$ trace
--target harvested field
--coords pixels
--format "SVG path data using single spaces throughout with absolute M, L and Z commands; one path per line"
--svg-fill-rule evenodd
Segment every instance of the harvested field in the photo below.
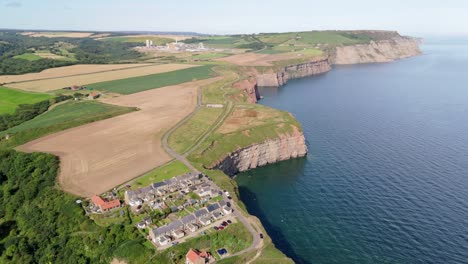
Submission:
M 216 59 L 214 60 L 224 61 L 238 65 L 247 66 L 272 66 L 271 62 L 280 60 L 291 59 L 293 56 L 285 54 L 276 54 L 274 55 L 268 54 L 246 53 L 242 53 L 244 54 L 239 54 L 227 57 Z
M 161 138 L 166 131 L 180 120 L 193 111 L 196 105 L 198 87 L 215 81 L 219 78 L 214 78 L 151 90 L 130 95 L 103 100 L 107 103 L 116 105 L 137 107 L 142 110 L 120 116 L 74 128 L 33 141 L 18 148 L 28 152 L 38 151 L 52 153 L 59 156 L 61 160 L 61 171 L 58 179 L 61 186 L 65 191 L 81 196 L 88 197 L 111 189 L 171 160 L 170 156 L 164 151 L 161 145 Z
M 152 65 L 150 64 L 87 64 L 79 64 L 81 65 L 76 65 L 60 67 L 48 69 L 38 73 L 30 73 L 19 75 L 0 75 L 0 83 L 4 83 L 4 84 L 16 82 L 23 82 L 28 81 L 63 77 L 70 76 L 74 75 L 85 74 L 122 69 L 138 67 Z
M 115 80 L 161 73 L 193 67 L 196 65 L 178 64 L 164 64 L 160 65 L 151 65 L 140 67 L 131 67 L 133 68 L 111 70 L 86 74 L 79 74 L 71 76 L 70 75 L 63 77 L 58 77 L 47 79 L 29 81 L 6 84 L 5 86 L 19 89 L 32 91 L 45 92 L 59 89 L 73 85 L 85 85 L 89 84 Z M 95 64 L 91 67 L 94 68 Z
M 41 37 L 56 38 L 60 37 L 77 38 L 83 38 L 91 36 L 94 33 L 86 32 L 25 32 L 21 34 L 24 35 L 26 35 L 32 37 Z

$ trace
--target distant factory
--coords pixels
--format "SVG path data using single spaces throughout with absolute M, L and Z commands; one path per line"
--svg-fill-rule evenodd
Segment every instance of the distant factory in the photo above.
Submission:
M 147 39 L 145 42 L 145 46 L 141 46 L 136 48 L 137 49 L 144 52 L 147 51 L 151 51 L 172 52 L 198 52 L 214 50 L 210 48 L 206 48 L 202 42 L 201 42 L 197 44 L 188 44 L 181 42 L 177 41 L 163 45 L 160 46 L 154 45 L 152 40 Z

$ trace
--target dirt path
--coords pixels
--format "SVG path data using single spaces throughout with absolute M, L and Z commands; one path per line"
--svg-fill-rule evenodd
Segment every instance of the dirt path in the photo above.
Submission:
M 58 178 L 61 186 L 65 191 L 81 196 L 87 197 L 104 192 L 167 162 L 173 158 L 165 152 L 161 144 L 161 135 L 176 123 L 194 111 L 197 103 L 197 87 L 219 80 L 216 78 L 205 80 L 151 90 L 139 93 L 102 100 L 106 103 L 124 106 L 139 107 L 140 111 L 135 112 L 74 128 L 44 137 L 21 146 L 20 150 L 28 152 L 38 151 L 51 153 L 59 156 L 61 160 L 61 170 Z

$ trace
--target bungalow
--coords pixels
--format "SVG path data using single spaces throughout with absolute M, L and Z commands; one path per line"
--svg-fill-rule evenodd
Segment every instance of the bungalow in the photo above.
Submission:
M 208 252 L 195 250 L 191 248 L 190 249 L 186 255 L 185 264 L 201 264 L 210 263 L 211 257 L 211 256 Z
M 112 209 L 120 207 L 121 203 L 120 204 L 120 200 L 116 199 L 109 201 L 103 200 L 100 196 L 94 195 L 91 200 L 92 200 L 93 204 L 99 208 L 102 212 L 108 211 Z

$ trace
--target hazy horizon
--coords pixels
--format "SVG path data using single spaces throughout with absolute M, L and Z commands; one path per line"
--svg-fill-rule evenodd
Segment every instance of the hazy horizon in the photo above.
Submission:
M 286 3 L 277 0 L 250 2 L 246 0 L 226 3 L 212 0 L 197 2 L 181 0 L 176 3 L 168 2 L 157 3 L 146 0 L 132 1 L 114 0 L 67 2 L 55 0 L 36 1 L 18 0 L 0 0 L 0 14 L 3 18 L 1 28 L 25 30 L 62 30 L 85 31 L 149 31 L 172 32 L 195 32 L 205 34 L 239 34 L 323 30 L 357 30 L 361 29 L 394 30 L 406 35 L 424 36 L 429 35 L 468 35 L 468 19 L 465 15 L 468 11 L 468 2 L 457 0 L 440 1 L 428 0 L 416 0 L 409 3 L 401 0 L 379 3 L 377 7 L 374 0 L 357 0 L 352 2 L 333 0 L 314 3 L 304 0 L 291 0 Z

